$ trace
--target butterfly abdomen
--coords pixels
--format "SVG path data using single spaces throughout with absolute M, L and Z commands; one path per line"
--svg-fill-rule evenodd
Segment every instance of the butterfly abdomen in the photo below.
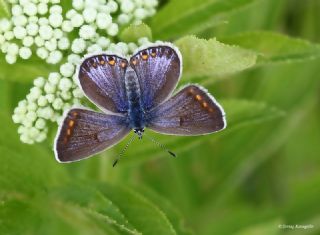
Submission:
M 128 68 L 125 78 L 126 91 L 128 100 L 129 106 L 128 114 L 130 127 L 133 129 L 143 129 L 145 126 L 145 120 L 143 108 L 141 98 L 141 93 L 138 79 L 136 74 L 132 68 Z

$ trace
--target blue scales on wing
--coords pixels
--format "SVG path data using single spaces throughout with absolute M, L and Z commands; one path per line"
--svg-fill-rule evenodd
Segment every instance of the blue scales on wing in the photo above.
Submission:
M 128 65 L 128 61 L 124 58 L 114 55 L 99 54 L 88 58 L 81 64 L 79 72 L 79 78 L 80 84 L 84 92 L 89 99 L 100 107 L 106 110 L 116 113 L 125 113 L 128 109 L 128 104 L 126 92 L 125 87 L 125 83 L 124 79 L 126 70 Z
M 180 77 L 182 64 L 180 53 L 174 47 L 163 44 L 164 45 L 151 47 L 144 49 L 140 50 L 131 57 L 130 61 L 130 65 L 136 73 L 139 80 L 141 95 L 143 106 L 146 111 L 160 104 L 168 98 L 168 97 L 173 91 L 177 84 Z

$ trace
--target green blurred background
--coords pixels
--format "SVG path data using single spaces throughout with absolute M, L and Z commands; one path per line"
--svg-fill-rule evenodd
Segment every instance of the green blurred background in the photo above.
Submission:
M 153 135 L 177 153 L 178 158 L 173 159 L 146 140 L 135 142 L 117 167 L 112 169 L 112 160 L 122 148 L 124 143 L 94 158 L 69 165 L 61 165 L 55 162 L 52 150 L 52 138 L 44 144 L 29 146 L 21 144 L 10 116 L 18 101 L 24 98 L 32 84 L 5 80 L 0 74 L 0 107 L 1 111 L 0 152 L 0 234 L 133 234 L 109 221 L 122 221 L 116 209 L 106 206 L 107 199 L 112 201 L 134 228 L 148 234 L 168 234 L 166 230 L 154 232 L 150 227 L 154 221 L 163 221 L 162 215 L 172 224 L 176 234 L 222 235 L 227 234 L 320 234 L 320 58 L 288 62 L 266 63 L 240 73 L 219 78 L 205 77 L 182 79 L 182 83 L 195 81 L 207 87 L 212 94 L 226 106 L 227 121 L 229 114 L 237 125 L 231 125 L 224 132 L 202 137 L 178 137 Z M 237 44 L 236 35 L 249 31 L 268 30 L 307 40 L 315 44 L 320 41 L 320 0 L 262 0 L 253 2 L 238 10 L 220 15 L 216 25 L 188 32 L 203 38 L 215 37 L 224 43 Z M 155 20 L 150 20 L 155 39 L 161 38 L 175 40 L 186 33 L 169 36 L 156 29 Z M 290 225 L 314 225 L 309 229 L 280 229 L 281 224 Z M 161 3 L 159 12 L 165 9 L 170 0 Z M 105 198 L 96 197 L 95 190 L 101 190 Z M 19 69 L 11 73 L 23 74 Z M 275 37 L 271 44 L 278 45 Z M 107 217 L 101 218 L 98 213 Z

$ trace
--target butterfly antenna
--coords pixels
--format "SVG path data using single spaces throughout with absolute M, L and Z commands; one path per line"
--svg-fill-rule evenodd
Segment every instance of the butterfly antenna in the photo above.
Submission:
M 137 135 L 134 134 L 127 143 L 126 145 L 115 160 L 113 164 L 113 166 L 114 168 L 119 161 L 128 148 L 129 146 L 137 136 Z
M 171 156 L 176 157 L 176 154 L 172 152 L 172 151 L 167 148 L 166 147 L 166 146 L 161 143 L 157 141 L 153 138 L 150 136 L 146 135 L 146 133 L 144 133 L 144 137 L 145 136 L 155 144 L 161 148 L 162 149 L 169 153 Z

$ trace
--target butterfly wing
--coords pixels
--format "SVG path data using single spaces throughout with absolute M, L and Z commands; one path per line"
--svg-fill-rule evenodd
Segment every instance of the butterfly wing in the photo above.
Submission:
M 173 46 L 169 44 L 164 44 L 159 46 L 149 47 L 145 49 L 140 50 L 131 57 L 130 62 L 131 67 L 134 69 L 138 77 L 140 86 L 142 103 L 145 110 L 148 110 L 156 106 L 164 101 L 172 92 L 176 86 L 178 81 L 180 77 L 182 66 L 182 62 L 180 52 Z
M 54 148 L 55 148 L 55 156 L 58 162 L 69 162 L 81 160 L 108 148 L 119 142 L 124 137 L 129 133 L 130 129 L 126 124 L 125 118 L 121 116 L 111 115 L 105 114 L 83 109 L 71 109 L 67 114 L 61 125 L 57 135 Z
M 153 130 L 164 134 L 185 135 L 200 135 L 207 134 L 221 130 L 226 127 L 226 123 L 224 111 L 214 98 L 208 94 L 204 88 L 196 85 L 188 85 L 167 101 L 150 111 L 148 118 L 148 127 Z
M 101 55 L 92 56 L 84 60 L 80 67 L 78 77 L 82 88 L 87 97 L 93 102 L 104 109 L 116 113 L 120 113 L 128 111 L 128 105 L 126 93 L 125 88 L 125 84 L 124 77 L 128 63 L 127 59 L 114 55 L 99 54 Z

